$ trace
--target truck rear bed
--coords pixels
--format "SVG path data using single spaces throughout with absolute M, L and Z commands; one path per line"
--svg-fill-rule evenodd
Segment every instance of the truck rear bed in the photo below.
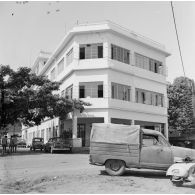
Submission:
M 109 143 L 95 142 L 91 142 L 90 145 L 90 157 L 92 162 L 90 163 L 95 164 L 104 165 L 105 161 L 109 159 L 117 159 L 125 161 L 127 167 L 130 166 L 139 164 L 139 145 L 137 144 L 129 144 L 131 145 L 125 144 L 117 144 Z

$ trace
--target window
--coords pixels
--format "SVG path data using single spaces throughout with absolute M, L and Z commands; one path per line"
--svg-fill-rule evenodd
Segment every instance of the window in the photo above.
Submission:
M 73 85 L 72 85 L 67 88 L 66 89 L 66 98 L 68 99 L 72 99 L 73 87 Z
M 144 134 L 143 137 L 143 142 L 142 142 L 144 147 L 155 146 L 164 146 L 168 147 L 169 145 L 169 143 L 161 136 L 150 135 Z
M 79 86 L 79 98 L 85 98 L 85 86 Z
M 121 47 L 117 46 L 112 44 L 111 47 L 111 58 L 118 61 L 128 64 L 130 64 L 130 51 Z
M 161 68 L 162 64 L 163 63 L 158 61 L 154 59 L 152 59 L 150 58 L 137 53 L 135 53 L 135 64 L 136 66 L 141 68 L 144 69 L 151 71 L 155 73 L 162 74 Z
M 61 97 L 65 97 L 65 91 L 64 89 L 61 93 Z
M 41 137 L 44 138 L 44 130 L 45 129 L 41 130 Z
M 117 84 L 113 83 L 112 84 L 112 98 L 114 99 L 118 99 L 117 92 L 118 94 L 117 89 Z
M 140 102 L 139 101 L 138 96 L 139 98 L 139 92 L 140 91 L 136 90 L 136 103 Z
M 66 55 L 66 64 L 69 65 L 73 60 L 73 47 Z
M 64 57 L 58 64 L 58 76 L 64 69 Z
M 142 103 L 145 104 L 146 102 L 145 103 L 146 99 L 145 96 L 145 92 L 141 92 Z
M 102 46 L 98 46 L 98 58 L 103 58 L 103 44 Z
M 158 96 L 159 95 L 155 94 L 155 106 L 158 106 Z
M 49 138 L 53 137 L 52 136 L 52 132 L 50 127 L 49 129 Z
M 99 44 L 84 44 L 80 45 L 80 49 L 79 53 L 80 59 L 90 59 L 99 58 L 103 58 L 103 44 L 101 43 Z
M 120 84 L 115 83 L 111 83 L 112 97 L 113 99 L 117 99 L 126 101 L 130 101 L 130 86 L 128 86 Z
M 53 68 L 51 72 L 51 81 L 55 80 L 55 68 Z
M 50 129 L 46 128 L 46 140 L 50 139 L 49 138 L 49 130 Z
M 103 85 L 98 85 L 98 98 L 103 97 Z
M 90 97 L 93 98 L 103 98 L 103 82 L 86 82 L 84 83 L 80 83 L 79 90 L 79 97 L 82 98 Z
M 157 137 L 149 135 L 143 135 L 143 140 L 142 144 L 143 142 L 143 147 L 148 147 L 156 145 L 158 145 L 158 142 Z
M 149 104 L 147 105 L 159 106 L 163 107 L 163 103 L 164 95 L 159 93 L 154 92 L 141 89 L 136 89 L 135 97 L 136 103 Z
M 85 47 L 80 47 L 80 59 L 85 59 Z

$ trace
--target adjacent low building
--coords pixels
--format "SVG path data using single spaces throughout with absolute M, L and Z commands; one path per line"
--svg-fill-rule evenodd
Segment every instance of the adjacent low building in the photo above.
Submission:
M 35 62 L 32 68 L 33 72 L 39 75 L 46 75 L 51 81 L 61 81 L 60 94 L 68 98 L 76 98 L 91 103 L 91 106 L 86 107 L 83 113 L 75 112 L 72 126 L 72 113 L 67 120 L 61 121 L 57 118 L 45 121 L 39 126 L 27 128 L 23 128 L 22 135 L 29 144 L 34 136 L 43 137 L 46 141 L 51 137 L 61 136 L 74 138 L 74 146 L 88 147 L 90 134 L 92 123 L 99 123 L 136 124 L 142 127 L 160 131 L 168 138 L 167 105 L 166 70 L 166 59 L 170 54 L 165 50 L 164 46 L 138 34 L 109 21 L 106 21 L 101 23 L 83 24 L 75 26 L 72 30 L 68 32 L 56 49 L 52 54 L 42 52 Z

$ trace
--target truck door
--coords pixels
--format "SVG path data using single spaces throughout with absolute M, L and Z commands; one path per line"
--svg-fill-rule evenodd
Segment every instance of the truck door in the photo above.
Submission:
M 162 136 L 158 135 L 143 134 L 142 144 L 140 156 L 140 166 L 144 168 L 164 169 L 166 170 L 172 163 L 173 161 L 172 153 L 171 148 L 167 142 Z

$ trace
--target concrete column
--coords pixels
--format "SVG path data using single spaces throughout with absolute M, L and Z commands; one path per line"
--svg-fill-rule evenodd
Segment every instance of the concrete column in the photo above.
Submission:
M 73 45 L 73 50 L 74 54 L 73 55 L 75 60 L 79 60 L 79 43 L 78 45 L 75 41 Z
M 111 118 L 107 115 L 105 116 L 104 117 L 104 123 L 111 123 Z
M 135 90 L 135 86 L 132 86 L 131 89 L 131 102 L 136 102 L 136 101 L 135 94 L 136 96 L 135 92 L 136 94 Z
M 110 44 L 108 42 L 104 42 L 103 45 L 103 58 L 110 58 Z
M 134 51 L 131 51 L 130 56 L 130 65 L 136 66 L 135 65 L 135 55 Z
M 72 138 L 77 138 L 77 116 L 75 115 L 75 111 L 73 111 L 72 114 Z

